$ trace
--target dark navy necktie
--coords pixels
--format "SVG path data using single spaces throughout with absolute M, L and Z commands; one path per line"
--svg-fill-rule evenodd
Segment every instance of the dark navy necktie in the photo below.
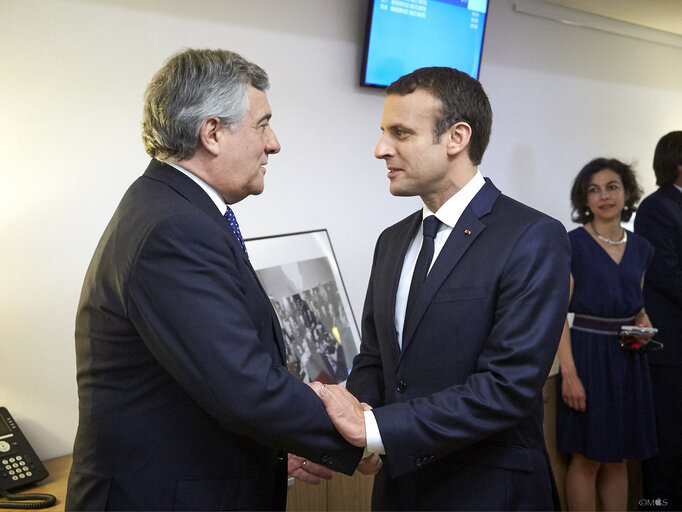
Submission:
M 234 213 L 228 205 L 224 216 L 229 223 L 232 230 L 239 243 L 244 251 L 248 255 L 247 250 Z
M 434 241 L 440 222 L 435 215 L 429 215 L 423 221 L 423 239 L 421 248 L 416 263 L 409 292 L 405 318 L 407 322 L 417 297 L 425 280 L 433 258 L 434 252 Z

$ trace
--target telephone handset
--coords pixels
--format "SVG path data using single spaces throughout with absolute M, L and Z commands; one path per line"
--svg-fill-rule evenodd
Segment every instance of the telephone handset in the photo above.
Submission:
M 5 407 L 0 407 L 0 497 L 10 500 L 9 502 L 0 501 L 0 508 L 29 508 L 34 509 L 52 506 L 56 501 L 55 496 L 44 494 L 11 494 L 6 491 L 34 483 L 47 477 L 48 472 L 8 411 Z

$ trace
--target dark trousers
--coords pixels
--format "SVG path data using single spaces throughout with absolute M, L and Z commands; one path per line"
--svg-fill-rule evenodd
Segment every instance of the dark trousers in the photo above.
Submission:
M 658 444 L 659 451 L 657 455 L 642 462 L 643 485 L 644 497 L 640 504 L 641 508 L 647 510 L 682 510 L 682 367 L 662 366 L 651 365 L 650 369 L 653 392 Z

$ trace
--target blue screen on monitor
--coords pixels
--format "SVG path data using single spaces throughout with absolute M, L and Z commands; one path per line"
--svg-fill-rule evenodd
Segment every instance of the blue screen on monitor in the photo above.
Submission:
M 421 67 L 434 66 L 446 66 L 455 68 L 467 73 L 474 78 L 478 78 L 485 27 L 488 0 L 371 0 L 363 68 L 362 85 L 385 87 L 401 76 Z

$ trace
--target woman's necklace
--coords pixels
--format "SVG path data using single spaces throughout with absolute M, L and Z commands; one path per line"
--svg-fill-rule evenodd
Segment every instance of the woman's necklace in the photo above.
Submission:
M 619 240 L 612 240 L 601 235 L 597 231 L 593 223 L 591 223 L 591 226 L 598 238 L 602 241 L 612 245 L 621 245 L 627 243 L 627 231 L 621 228 L 623 232 L 623 237 Z

